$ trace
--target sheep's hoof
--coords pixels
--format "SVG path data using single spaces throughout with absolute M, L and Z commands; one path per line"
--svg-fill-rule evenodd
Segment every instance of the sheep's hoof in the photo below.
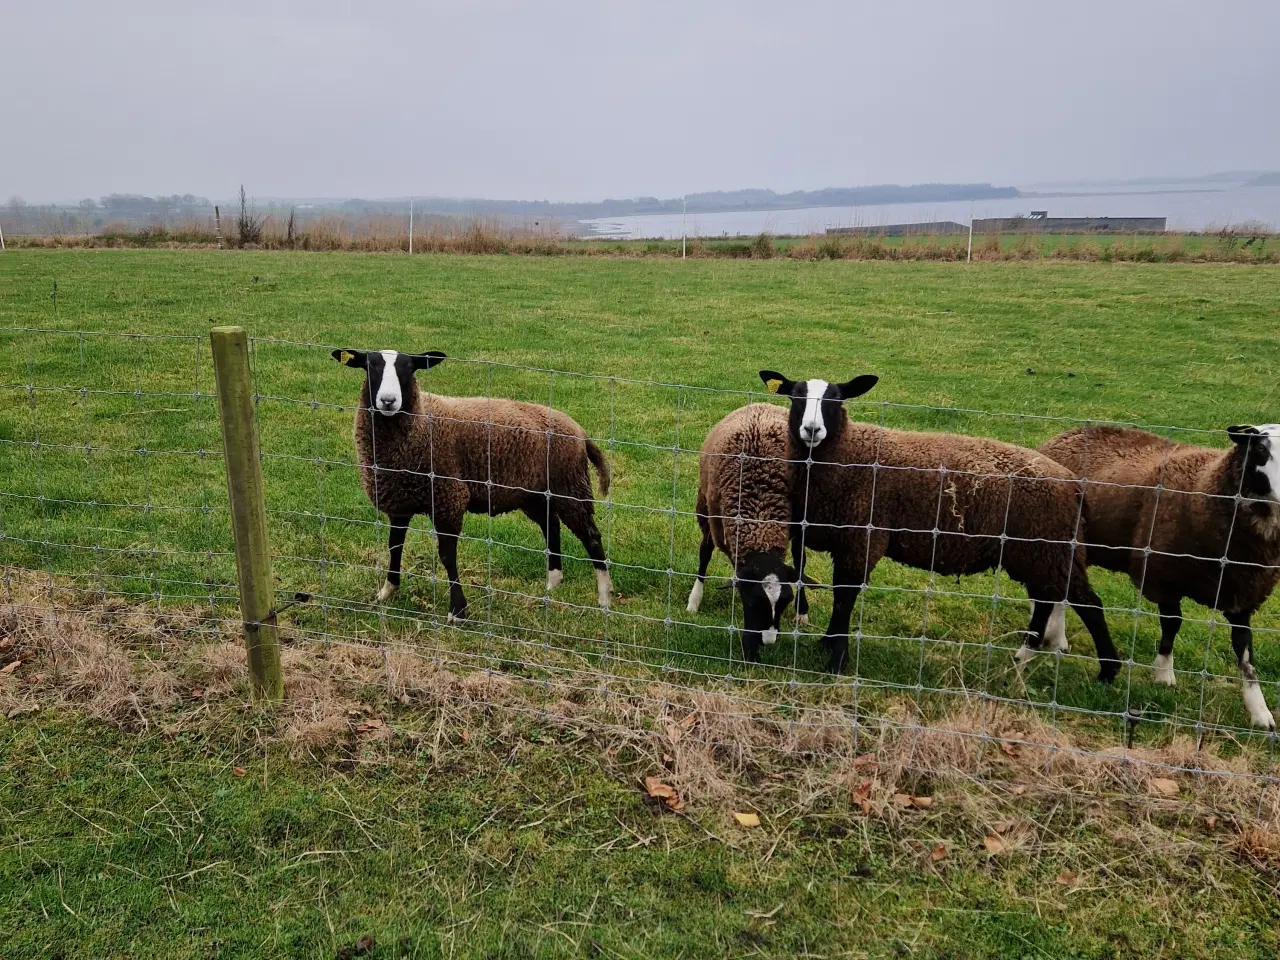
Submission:
M 562 584 L 564 577 L 562 569 L 553 569 L 548 571 L 546 587 L 548 593 L 553 591 Z
M 692 613 L 698 613 L 703 597 L 704 588 L 701 580 L 695 582 L 691 590 L 686 607 L 687 612 Z
M 376 595 L 374 602 L 379 604 L 384 603 L 392 598 L 398 590 L 397 585 L 392 584 L 390 581 L 386 581 Z
M 597 570 L 598 595 L 599 605 L 603 610 L 608 611 L 610 608 L 610 596 L 613 590 L 613 585 L 609 573 L 604 570 Z
M 1101 668 L 1097 679 L 1100 684 L 1110 684 L 1114 681 L 1120 670 L 1120 665 L 1119 661 L 1104 661 Z
M 1254 726 L 1274 732 L 1276 728 L 1275 721 L 1266 704 L 1265 697 L 1259 685 L 1255 682 L 1247 682 L 1244 689 L 1244 702 Z
M 796 614 L 794 620 L 797 625 L 806 626 L 810 624 L 809 614 L 805 613 L 803 614 Z
M 465 608 L 458 612 L 452 611 L 449 612 L 446 620 L 447 624 L 452 624 L 461 622 L 466 619 L 466 610 Z
M 1014 654 L 1014 663 L 1016 668 L 1020 669 L 1027 663 L 1034 658 L 1039 651 L 1024 643 Z
M 1158 655 L 1152 665 L 1153 683 L 1170 687 L 1176 687 L 1176 677 L 1172 662 L 1172 656 Z

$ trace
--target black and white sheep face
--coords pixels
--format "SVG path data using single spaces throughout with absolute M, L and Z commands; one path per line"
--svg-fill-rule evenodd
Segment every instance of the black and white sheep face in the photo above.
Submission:
M 414 375 L 417 370 L 429 368 L 443 361 L 447 357 L 442 352 L 434 351 L 417 355 L 404 354 L 393 350 L 370 352 L 350 350 L 335 350 L 332 354 L 335 360 L 347 366 L 365 369 L 370 409 L 388 417 L 397 415 L 403 410 L 406 397 L 411 395 Z
M 843 383 L 833 383 L 817 378 L 801 381 L 793 381 L 776 372 L 766 370 L 759 373 L 770 393 L 791 397 L 790 426 L 791 436 L 801 448 L 816 450 L 825 443 L 834 441 L 840 433 L 847 418 L 843 406 L 843 402 L 866 393 L 878 382 L 878 376 L 864 375 Z
M 1242 425 L 1227 428 L 1228 435 L 1241 449 L 1244 455 L 1242 494 L 1250 498 L 1280 503 L 1280 424 L 1268 424 L 1257 426 Z
M 760 643 L 771 645 L 776 642 L 783 614 L 794 598 L 795 570 L 776 556 L 766 553 L 757 553 L 745 557 L 734 575 L 743 609 L 744 648 L 749 650 L 757 648 Z

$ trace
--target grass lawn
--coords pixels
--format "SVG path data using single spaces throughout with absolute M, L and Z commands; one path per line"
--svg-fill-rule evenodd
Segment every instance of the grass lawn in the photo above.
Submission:
M 207 328 L 237 322 L 257 338 L 254 364 L 277 589 L 312 591 L 318 600 L 285 615 L 293 634 L 346 643 L 382 642 L 461 663 L 592 682 L 613 673 L 694 685 L 755 683 L 782 704 L 858 702 L 867 711 L 907 698 L 928 717 L 943 717 L 963 690 L 1026 702 L 1045 719 L 1107 745 L 1122 741 L 1125 711 L 1142 715 L 1137 742 L 1156 742 L 1198 722 L 1246 726 L 1226 632 L 1193 607 L 1178 643 L 1179 689 L 1156 688 L 1147 670 L 1159 632 L 1153 609 L 1138 613 L 1128 580 L 1095 572 L 1119 649 L 1138 664 L 1110 690 L 1097 687 L 1088 635 L 1071 619 L 1072 657 L 1035 664 L 1022 684 L 1008 662 L 1028 612 L 1022 588 L 991 575 L 942 580 L 883 561 L 861 603 L 856 682 L 833 683 L 819 672 L 829 596 L 816 593 L 813 629 L 785 634 L 758 667 L 745 667 L 729 630 L 731 593 L 711 590 L 700 615 L 683 613 L 696 558 L 696 452 L 708 427 L 759 389 L 758 368 L 836 379 L 877 372 L 882 381 L 853 414 L 889 425 L 971 432 L 1034 445 L 1067 425 L 1051 418 L 1114 419 L 1193 429 L 1186 438 L 1221 446 L 1227 423 L 1276 421 L 1275 267 L 1049 263 L 964 264 L 356 255 L 172 251 L 23 251 L 0 256 L 0 552 L 5 568 L 46 570 L 77 590 L 233 618 L 233 577 Z M 238 745 L 117 732 L 85 719 L 45 716 L 0 727 L 14 781 L 5 782 L 0 929 L 21 917 L 28 953 L 65 940 L 68 954 L 209 955 L 216 940 L 226 955 L 323 955 L 376 928 L 380 955 L 546 955 L 598 945 L 601 955 L 803 953 L 1082 956 L 1275 952 L 1273 899 L 1253 895 L 1259 876 L 1229 860 L 1213 868 L 1232 896 L 1190 879 L 1158 904 L 1147 873 L 1113 877 L 1046 913 L 1033 891 L 1050 887 L 1074 848 L 1111 864 L 1109 843 L 1079 811 L 1062 827 L 1060 853 L 995 868 L 978 856 L 923 868 L 901 832 L 863 824 L 851 836 L 790 838 L 775 850 L 714 842 L 692 821 L 654 815 L 589 761 L 536 740 L 528 763 L 503 766 L 477 751 L 445 774 L 409 759 L 345 773 Z M 440 393 L 505 396 L 554 403 L 610 448 L 616 477 L 611 502 L 597 507 L 620 597 L 608 618 L 593 608 L 594 582 L 580 546 L 566 535 L 566 583 L 548 602 L 542 595 L 543 556 L 536 529 L 522 517 L 469 517 L 459 558 L 474 621 L 450 630 L 428 530 L 419 519 L 406 545 L 406 587 L 384 612 L 368 605 L 382 578 L 386 529 L 360 492 L 351 461 L 351 411 L 360 379 L 328 358 L 331 346 L 445 351 L 453 358 L 420 379 Z M 1257 669 L 1265 682 L 1280 677 L 1275 602 L 1258 615 Z M 629 851 L 587 856 L 624 829 L 659 838 Z M 563 796 L 583 794 L 527 830 Z

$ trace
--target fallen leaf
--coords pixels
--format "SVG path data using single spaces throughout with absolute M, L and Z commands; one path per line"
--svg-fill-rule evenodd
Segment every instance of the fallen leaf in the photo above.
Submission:
M 945 843 L 940 842 L 932 849 L 929 855 L 929 859 L 934 862 L 938 862 L 946 857 L 947 851 Z
M 1007 742 L 1001 742 L 1001 749 L 1009 758 L 1017 758 L 1021 755 L 1018 749 L 1014 744 Z
M 680 725 L 686 731 L 691 729 L 696 722 L 696 713 L 692 712 L 680 721 Z
M 674 722 L 667 722 L 665 728 L 668 739 L 674 744 L 679 742 L 683 735 L 683 728 L 678 724 Z
M 854 800 L 864 800 L 869 799 L 873 788 L 873 781 L 869 779 L 860 783 L 853 789 L 852 794 Z
M 676 790 L 656 777 L 651 776 L 646 778 L 644 782 L 646 791 L 650 798 L 661 800 L 669 809 L 678 810 L 682 809 L 684 805 Z
M 0 651 L 7 650 L 12 644 L 12 640 L 7 638 L 0 641 Z
M 18 669 L 22 662 L 20 659 L 12 661 L 2 668 L 0 668 L 0 675 L 6 675 L 14 673 Z
M 354 728 L 354 732 L 358 734 L 366 733 L 383 727 L 386 724 L 381 719 L 371 718 L 360 723 Z
M 758 815 L 754 813 L 748 813 L 734 812 L 733 816 L 742 827 L 751 828 L 760 826 L 760 819 Z
M 1211 831 L 1215 829 L 1218 821 L 1218 817 L 1210 815 L 1212 816 L 1207 817 L 1205 822 L 1207 829 L 1211 830 Z
M 1149 792 L 1161 796 L 1170 797 L 1178 795 L 1180 791 L 1180 786 L 1177 781 L 1165 778 L 1153 778 L 1148 781 Z
M 460 733 L 460 738 L 465 742 L 469 742 L 471 736 L 469 730 L 465 728 L 463 728 Z
M 663 753 L 661 759 L 664 764 L 670 765 L 675 762 L 674 757 L 669 754 Z
M 1005 843 L 999 838 L 994 835 L 988 834 L 983 839 L 983 845 L 987 852 L 991 854 L 999 854 L 1005 850 Z
M 993 832 L 999 834 L 1007 833 L 1016 825 L 1016 821 L 1012 820 L 1005 820 L 997 822 L 993 826 Z
M 912 808 L 912 802 L 913 798 L 909 794 L 901 793 L 896 793 L 893 798 L 895 803 L 900 807 L 904 809 L 908 809 Z
M 1020 796 L 1025 794 L 1028 788 L 1024 785 L 1019 784 L 1019 785 L 1014 786 L 1012 792 L 1016 795 Z
M 1071 886 L 1075 881 L 1078 875 L 1073 871 L 1065 870 L 1060 873 L 1056 879 L 1056 883 L 1065 886 Z
M 205 692 L 203 688 L 194 688 L 190 694 L 191 699 L 199 699 L 203 697 Z
M 878 761 L 874 754 L 870 753 L 866 753 L 855 758 L 853 762 L 854 769 L 861 769 L 865 768 L 873 772 L 878 768 Z
M 27 678 L 28 682 L 34 684 L 42 683 L 46 679 L 46 675 L 42 673 L 37 673 Z
M 246 776 L 247 772 L 245 768 L 239 767 L 233 767 L 232 770 L 233 774 L 238 777 L 242 777 Z
M 933 803 L 933 798 L 930 796 L 913 796 L 911 799 L 912 806 L 918 809 L 927 809 L 931 807 Z

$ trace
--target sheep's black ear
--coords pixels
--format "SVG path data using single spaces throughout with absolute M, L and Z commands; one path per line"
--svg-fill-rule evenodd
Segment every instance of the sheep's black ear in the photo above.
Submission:
M 796 383 L 781 374 L 771 370 L 760 370 L 759 375 L 767 388 L 768 392 L 785 396 L 791 396 Z
M 331 355 L 335 360 L 344 365 L 357 368 L 366 368 L 367 362 L 367 355 L 365 352 L 346 349 L 335 349 Z
M 1246 446 L 1250 443 L 1251 439 L 1261 435 L 1260 431 L 1256 427 L 1249 425 L 1229 426 L 1226 431 L 1230 439 L 1236 444 Z
M 844 383 L 835 385 L 841 400 L 848 400 L 863 395 L 872 389 L 878 382 L 878 375 L 862 375 Z
M 411 356 L 414 370 L 428 369 L 438 364 L 447 358 L 445 353 L 438 351 L 430 351 L 423 354 L 415 355 Z

